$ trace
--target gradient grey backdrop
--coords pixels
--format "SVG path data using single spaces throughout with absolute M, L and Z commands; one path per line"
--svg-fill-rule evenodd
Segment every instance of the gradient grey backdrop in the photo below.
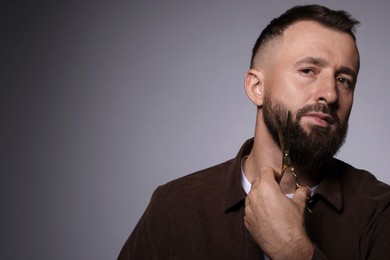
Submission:
M 0 259 L 114 259 L 144 210 L 154 189 L 159 185 L 175 178 L 229 159 L 235 155 L 243 141 L 253 135 L 255 108 L 246 98 L 243 87 L 243 77 L 248 67 L 251 48 L 261 29 L 273 18 L 295 4 L 303 4 L 308 1 L 189 1 L 1 1 L 0 6 L 0 65 L 0 142 L 1 206 Z M 390 96 L 389 75 L 390 1 L 330 1 L 312 1 L 325 4 L 332 8 L 347 10 L 362 22 L 357 33 L 362 63 L 351 120 L 349 137 L 339 157 L 358 167 L 370 170 L 380 179 L 390 184 L 388 164 L 390 120 L 387 109 Z

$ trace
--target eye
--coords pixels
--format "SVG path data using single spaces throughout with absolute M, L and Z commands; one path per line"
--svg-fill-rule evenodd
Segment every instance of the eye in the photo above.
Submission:
M 347 88 L 352 88 L 353 85 L 351 81 L 347 79 L 343 78 L 338 78 L 336 79 L 337 83 L 338 83 Z
M 300 69 L 300 72 L 303 74 L 308 75 L 315 74 L 315 70 L 311 68 L 304 68 Z

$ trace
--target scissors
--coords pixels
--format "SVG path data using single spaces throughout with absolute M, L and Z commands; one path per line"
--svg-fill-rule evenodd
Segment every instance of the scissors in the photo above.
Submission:
M 309 187 L 300 184 L 298 180 L 298 176 L 292 164 L 292 163 L 289 152 L 290 146 L 290 136 L 286 136 L 286 140 L 281 131 L 282 125 L 280 121 L 279 123 L 278 129 L 278 134 L 279 142 L 281 147 L 282 155 L 282 164 L 280 176 L 277 180 L 280 186 L 280 183 L 285 173 L 288 169 L 290 169 L 295 181 L 295 190 L 299 188 L 305 188 L 309 195 L 311 195 L 311 191 Z M 289 128 L 291 123 L 291 113 L 289 110 L 288 113 L 286 127 L 287 133 L 291 133 Z

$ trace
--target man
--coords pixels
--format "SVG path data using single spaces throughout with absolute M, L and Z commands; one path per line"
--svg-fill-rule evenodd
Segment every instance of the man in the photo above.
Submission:
M 378 181 L 368 172 L 356 169 L 338 160 L 333 157 L 345 140 L 359 68 L 359 53 L 355 42 L 354 27 L 358 22 L 342 11 L 334 11 L 317 5 L 295 7 L 272 21 L 264 30 L 254 46 L 250 68 L 245 77 L 245 89 L 249 98 L 257 107 L 256 125 L 254 138 L 245 143 L 235 159 L 173 181 L 158 188 L 153 195 L 151 202 L 120 253 L 119 259 L 263 259 L 386 259 L 390 257 L 390 187 Z M 281 170 L 282 151 L 295 167 L 288 167 L 282 177 Z

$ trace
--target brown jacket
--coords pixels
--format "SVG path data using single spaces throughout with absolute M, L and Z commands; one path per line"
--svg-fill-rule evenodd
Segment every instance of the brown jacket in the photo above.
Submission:
M 250 153 L 253 143 L 252 138 L 244 144 L 236 158 L 215 166 L 175 180 L 157 188 L 148 207 L 122 249 L 118 259 L 256 259 L 262 259 L 263 253 L 261 249 L 253 240 L 244 225 L 244 200 L 246 195 L 241 186 L 240 177 L 242 157 Z M 313 259 L 390 259 L 390 186 L 380 182 L 370 173 L 356 169 L 338 160 L 334 159 L 327 168 L 327 175 L 320 184 L 316 193 L 308 204 L 313 213 L 307 212 L 305 218 L 307 232 L 316 247 Z

